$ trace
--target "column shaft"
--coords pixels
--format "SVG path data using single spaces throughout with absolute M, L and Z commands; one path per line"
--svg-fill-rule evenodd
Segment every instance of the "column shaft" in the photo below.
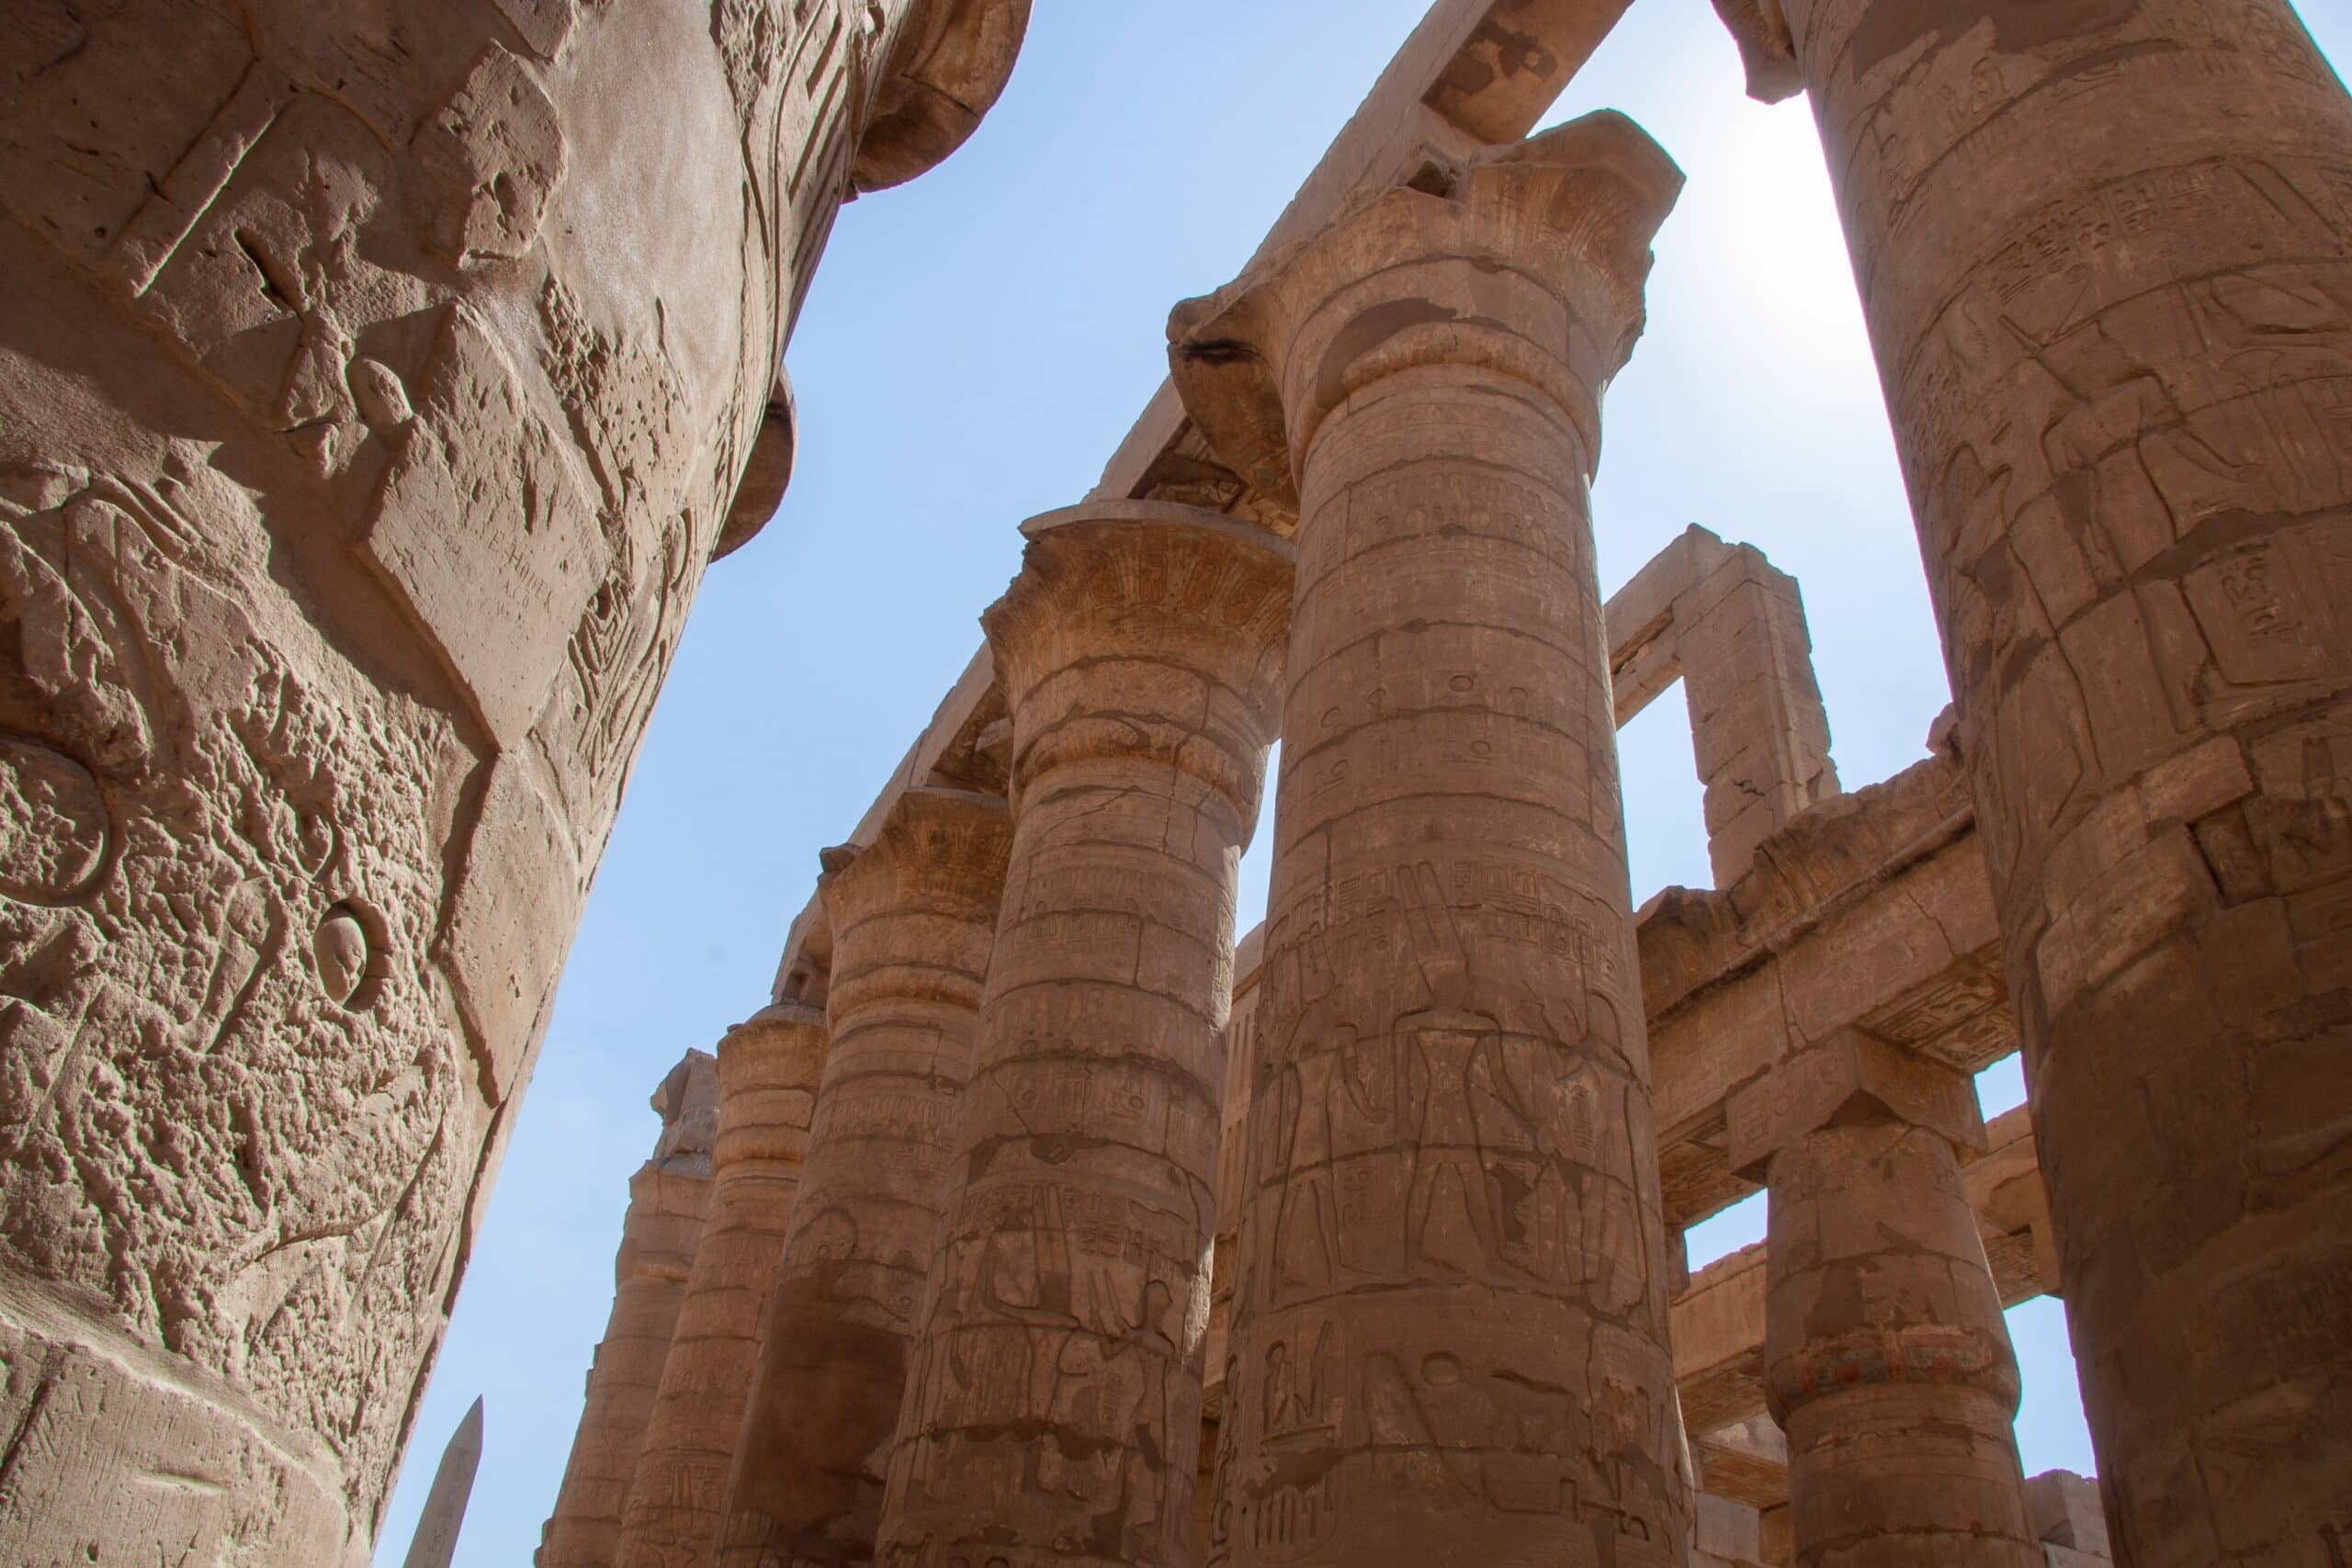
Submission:
M 1769 1397 L 1788 1438 L 1795 1568 L 2040 1568 L 2041 1554 L 2026 1527 L 2014 1427 L 2018 1377 L 1998 1298 L 1951 1146 L 1941 1135 L 1879 1116 L 1800 1134 L 1770 1163 L 1766 1363 Z
M 871 1561 L 916 1318 L 935 1243 L 944 1166 L 965 1080 L 1011 837 L 1002 800 L 946 789 L 919 789 L 901 796 L 872 846 L 841 860 L 820 884 L 833 933 L 834 961 L 827 1003 L 831 1043 L 781 1264 L 766 1312 L 713 1560 L 716 1568 L 837 1567 Z
M 892 1476 L 879 1561 L 906 1568 L 984 1560 L 1180 1568 L 1191 1562 L 1194 1486 L 1238 857 L 1253 823 L 1273 715 L 1291 582 L 1288 552 L 1273 536 L 1186 508 L 1112 505 L 1036 520 L 1023 575 L 985 619 L 1012 714 L 1014 837 L 971 1083 L 964 1098 L 930 1305 Z
M 1664 1247 L 1615 765 L 1614 722 L 1587 495 L 1597 448 L 1598 389 L 1637 334 L 1647 243 L 1679 179 L 1624 120 L 1599 116 L 1454 175 L 1444 193 L 1391 192 L 1209 305 L 1181 310 L 1178 363 L 1195 417 L 1220 427 L 1209 377 L 1252 351 L 1268 360 L 1299 482 L 1299 549 L 1250 1140 L 1211 1562 L 1399 1565 L 1680 1563 L 1690 1508 L 1667 1337 Z
M 758 1357 L 758 1329 L 783 1252 L 785 1235 L 797 1189 L 825 1048 L 824 1015 L 808 1007 L 782 1003 L 729 1032 L 717 1052 L 719 1095 L 712 1175 L 706 1213 L 645 1438 L 629 1485 L 616 1562 L 622 1568 L 704 1568 L 741 1431 L 744 1396 Z
M 2084 1393 L 2122 1559 L 2144 1568 L 2250 1562 L 2333 1566 L 2352 1517 L 2352 1425 L 2342 1418 L 2344 1368 L 2352 1362 L 2352 105 L 2284 0 L 2128 0 L 2022 6 L 1790 0 L 1785 14 L 1725 1 L 1745 17 L 1759 90 L 1809 89 L 1827 152 L 1930 575 L 2000 911 Z

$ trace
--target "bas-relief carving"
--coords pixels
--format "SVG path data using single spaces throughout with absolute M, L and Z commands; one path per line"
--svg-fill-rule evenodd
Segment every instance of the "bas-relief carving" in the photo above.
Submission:
M 30 0 L 0 20 L 0 272 L 17 304 L 0 347 L 0 1132 L 9 1156 L 0 1215 L 12 1275 L 107 1304 L 89 1330 L 157 1344 L 246 1398 L 327 1493 L 305 1523 L 249 1507 L 232 1454 L 154 1457 L 223 1487 L 203 1527 L 241 1550 L 325 1561 L 347 1505 L 354 1544 L 367 1541 L 576 914 L 650 705 L 767 404 L 789 310 L 844 186 L 874 49 L 907 7 L 515 0 L 457 9 L 395 4 L 363 23 L 293 3 Z M 12 1364 L 11 1405 L 54 1425 L 79 1361 L 66 1308 Z M 110 1397 L 138 1407 L 74 1439 L 131 1453 L 169 1402 L 136 1376 Z M 0 1536 L 26 1547 L 90 1520 L 0 1516 Z M 639 246 L 623 279 L 582 257 L 610 241 Z M 673 197 L 655 227 L 632 203 L 658 183 Z M 649 141 L 629 105 L 661 100 L 663 135 Z M 129 1509 L 114 1520 L 134 1540 L 164 1514 Z

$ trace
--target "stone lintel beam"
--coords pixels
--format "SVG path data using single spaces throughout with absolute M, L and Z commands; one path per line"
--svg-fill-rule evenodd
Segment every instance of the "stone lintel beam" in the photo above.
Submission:
M 1030 521 L 1023 572 L 983 619 L 1011 710 L 1012 845 L 974 1062 L 950 1156 L 934 1280 L 892 1467 L 876 1562 L 908 1566 L 991 1557 L 1124 1568 L 1192 1562 L 1203 1366 L 1238 863 L 1255 822 L 1268 749 L 1274 739 L 1293 577 L 1292 548 L 1274 535 L 1217 513 L 1154 502 L 1097 502 Z
M 1724 1115 L 1732 1096 L 1781 1064 L 1849 1030 L 1960 1073 L 1974 1073 L 2016 1051 L 2016 1031 L 2001 980 L 1996 921 L 1957 761 L 1935 756 L 1890 782 L 1813 807 L 1763 843 L 1751 873 L 1725 892 L 1668 889 L 1642 913 L 1639 940 L 1661 1136 L 1661 1156 L 1668 1223 L 1688 1226 L 1753 1190 L 1728 1160 Z

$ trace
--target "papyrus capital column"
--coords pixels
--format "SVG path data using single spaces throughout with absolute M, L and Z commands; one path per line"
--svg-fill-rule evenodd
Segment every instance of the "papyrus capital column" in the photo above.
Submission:
M 1690 1505 L 1667 1333 L 1667 1269 L 1615 767 L 1613 711 L 1588 506 L 1602 389 L 1639 335 L 1650 241 L 1680 186 L 1670 161 L 1622 116 L 1600 115 L 1457 166 L 1432 164 L 1171 321 L 1176 384 L 1224 462 L 1300 513 L 1267 954 L 1252 1044 L 1255 1077 L 1210 1561 L 1246 1564 L 1680 1563 Z
M 563 1481 L 535 1559 L 536 1568 L 613 1568 L 628 1491 L 645 1439 L 707 1211 L 718 1092 L 714 1061 L 708 1054 L 695 1050 L 669 1075 L 650 1100 L 665 1125 L 653 1156 L 634 1174 L 616 1266 L 616 1293 L 610 1318 L 588 1374 L 585 1403 Z
M 1002 891 L 1012 826 L 1002 799 L 946 787 L 910 789 L 892 807 L 870 846 L 828 852 L 820 889 L 832 931 L 833 963 L 826 1001 L 831 1043 L 781 1264 L 766 1310 L 713 1560 L 719 1568 L 771 1568 L 807 1562 L 831 1568 L 870 1560 L 915 1322 L 935 1244 L 942 1180 Z
M 2038 1568 L 2041 1554 L 2027 1527 L 2014 1428 L 2020 1382 L 1999 1298 L 1960 1172 L 1959 1153 L 1982 1154 L 1985 1136 L 1971 1079 L 1849 1032 L 1736 1093 L 1726 1108 L 1733 1166 L 1770 1188 L 1765 1382 L 1772 1415 L 1788 1435 L 1795 1568 L 1899 1568 L 1928 1562 L 1957 1568 Z
M 2352 1426 L 2341 1417 L 2344 1368 L 2352 1362 L 2352 1162 L 2317 1156 L 2352 1140 L 2351 937 L 2342 912 L 2352 872 L 2352 102 L 2285 0 L 2110 0 L 1995 5 L 1726 0 L 1763 94 L 1807 91 L 1823 137 L 1935 597 L 2026 1055 L 2077 1363 L 2120 1559 L 2149 1568 L 2245 1561 L 2331 1564 L 2352 1518 Z
M 707 1557 L 741 1428 L 744 1393 L 757 1361 L 757 1331 L 775 1274 L 796 1195 L 827 1044 L 824 1014 L 806 1006 L 786 1002 L 766 1008 L 726 1034 L 716 1054 L 718 1096 L 710 1185 L 703 1223 L 645 1438 L 628 1486 L 616 1562 L 623 1568 L 657 1568 L 702 1563 Z
M 892 1473 L 878 1561 L 909 1568 L 967 1561 L 1183 1568 L 1191 1562 L 1195 1475 L 1238 859 L 1255 821 L 1267 750 L 1274 738 L 1293 575 L 1290 547 L 1259 527 L 1190 507 L 1113 501 L 1033 519 L 1022 574 L 983 620 L 1012 722 L 1013 842 L 975 1061 L 953 1154 L 938 1262 Z

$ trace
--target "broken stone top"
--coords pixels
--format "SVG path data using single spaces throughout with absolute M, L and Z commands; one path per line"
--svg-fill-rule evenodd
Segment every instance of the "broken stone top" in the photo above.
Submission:
M 865 920 L 886 915 L 931 915 L 956 920 L 993 924 L 1001 894 L 1012 835 L 1010 809 L 1004 798 L 970 791 L 933 786 L 907 791 L 893 806 L 871 845 L 826 852 L 820 886 L 835 939 Z
M 719 1083 L 716 1058 L 708 1052 L 690 1050 L 650 1098 L 649 1103 L 662 1121 L 662 1129 L 650 1164 L 684 1174 L 707 1175 L 717 1131 Z
M 1166 502 L 1113 501 L 1049 513 L 1026 522 L 1023 571 L 981 619 L 1016 726 L 1013 795 L 1047 767 L 1095 756 L 1142 757 L 1173 765 L 1212 785 L 1249 815 L 1254 808 L 1263 751 L 1275 737 L 1295 557 L 1289 544 L 1259 526 L 1204 510 Z
M 1295 512 L 1300 468 L 1324 419 L 1355 392 L 1388 376 L 1424 366 L 1479 364 L 1525 381 L 1553 400 L 1577 424 L 1590 465 L 1600 451 L 1598 399 L 1641 334 L 1651 242 L 1678 198 L 1683 176 L 1663 150 L 1625 116 L 1603 110 L 1530 140 L 1457 162 L 1434 157 L 1405 184 L 1359 198 L 1320 232 L 1272 254 L 1219 293 L 1177 306 L 1169 325 L 1173 378 L 1186 406 L 1217 456 L 1257 490 Z
M 869 122 L 859 142 L 852 174 L 857 191 L 870 192 L 902 184 L 937 165 L 967 140 L 1001 94 L 1020 51 L 1031 15 L 1031 0 L 918 0 L 897 37 L 876 87 Z

